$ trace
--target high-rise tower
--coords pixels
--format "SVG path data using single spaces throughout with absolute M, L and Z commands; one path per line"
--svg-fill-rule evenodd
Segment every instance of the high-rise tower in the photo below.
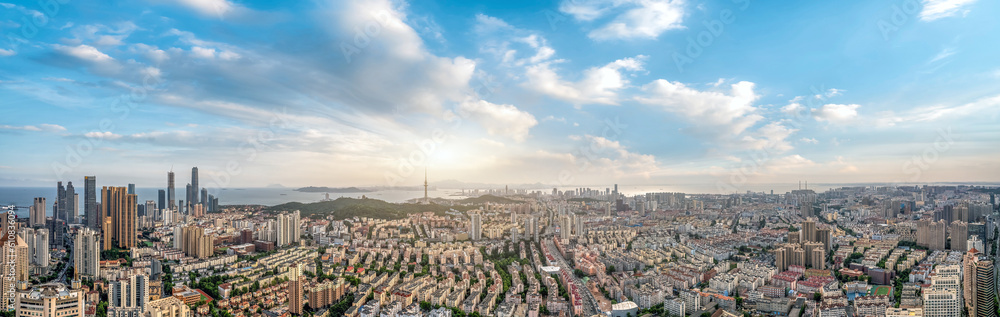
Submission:
M 113 247 L 124 249 L 130 249 L 136 247 L 136 218 L 137 196 L 133 194 L 127 194 L 127 187 L 104 187 L 102 190 L 102 213 L 104 216 L 102 227 L 103 231 L 103 250 L 109 250 Z
M 95 230 L 99 228 L 100 220 L 100 213 L 97 206 L 96 180 L 96 176 L 85 176 L 84 181 L 85 181 L 84 204 L 84 222 L 87 228 L 88 227 Z
M 30 208 L 29 216 L 29 220 L 30 226 L 34 227 L 38 226 L 43 227 L 46 225 L 46 216 L 45 216 L 47 207 L 46 205 L 46 201 L 44 197 L 35 197 L 33 205 Z
M 175 203 L 175 180 L 173 171 L 172 170 L 167 173 L 168 182 L 167 187 L 167 200 L 168 202 L 167 209 L 174 210 L 176 206 Z
M 189 205 L 193 205 L 198 204 L 199 200 L 199 176 L 198 167 L 192 167 L 191 185 L 192 191 L 192 196 L 189 200 Z
M 425 204 L 429 204 L 428 189 L 427 171 L 425 167 L 425 175 L 424 190 L 425 188 L 424 202 Z

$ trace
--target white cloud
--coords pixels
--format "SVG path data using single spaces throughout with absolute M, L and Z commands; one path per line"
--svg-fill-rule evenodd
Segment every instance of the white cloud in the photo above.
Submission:
M 588 164 L 592 164 L 598 168 L 611 173 L 617 177 L 628 175 L 636 175 L 647 178 L 660 169 L 655 157 L 652 155 L 636 153 L 629 150 L 617 140 L 611 140 L 600 136 L 584 135 L 584 141 L 588 143 L 585 147 L 588 151 L 585 157 L 575 157 L 575 159 L 589 159 Z
M 564 123 L 567 123 L 567 120 L 563 117 L 556 117 L 552 115 L 551 115 L 542 119 L 543 122 L 552 121 Z
M 200 14 L 208 16 L 213 15 L 218 16 L 222 16 L 231 11 L 237 8 L 237 6 L 231 2 L 226 0 L 179 0 L 176 2 L 193 10 Z
M 799 130 L 789 128 L 777 122 L 772 122 L 743 137 L 741 143 L 746 147 L 750 149 L 761 150 L 773 150 L 777 152 L 785 152 L 794 148 L 787 139 L 794 133 Z
M 958 52 L 953 48 L 948 47 L 950 48 L 945 48 L 936 55 L 932 59 L 927 62 L 927 64 L 932 64 L 939 61 L 946 59 Z
M 988 115 L 996 116 L 1000 107 L 1000 95 L 995 95 L 978 99 L 972 102 L 959 105 L 938 105 L 918 107 L 900 114 L 896 114 L 892 112 L 884 112 L 877 114 L 881 117 L 875 120 L 877 126 L 884 127 L 891 127 L 901 122 L 914 123 L 922 123 L 948 119 L 952 119 L 975 115 L 983 116 Z
M 923 9 L 920 14 L 921 21 L 932 21 L 943 18 L 953 16 L 959 13 L 965 14 L 969 11 L 968 6 L 976 2 L 976 0 L 923 0 Z
M 816 165 L 816 163 L 800 155 L 796 154 L 777 158 L 769 161 L 762 165 L 770 172 L 778 172 L 807 167 L 811 167 Z
M 802 138 L 801 137 L 800 142 L 804 143 L 813 144 L 818 144 L 819 142 L 817 139 L 813 138 Z
M 643 71 L 642 63 L 646 56 L 640 55 L 634 58 L 620 59 L 601 67 L 593 67 L 583 71 L 583 78 L 577 82 L 564 81 L 551 67 L 551 63 L 547 62 L 527 67 L 526 73 L 527 81 L 523 85 L 528 88 L 555 98 L 567 101 L 578 105 L 587 104 L 603 104 L 614 105 L 618 104 L 618 91 L 628 86 L 629 82 L 621 72 L 626 71 Z
M 98 131 L 92 131 L 84 134 L 84 137 L 93 139 L 97 139 L 114 140 L 122 138 L 122 135 L 116 134 L 109 131 L 100 132 Z
M 781 108 L 782 112 L 788 115 L 795 115 L 799 113 L 804 108 L 800 103 L 795 100 L 792 101 L 792 102 L 785 106 Z
M 678 115 L 695 125 L 702 132 L 719 136 L 734 136 L 741 133 L 764 117 L 756 113 L 757 108 L 752 105 L 759 97 L 754 91 L 754 83 L 743 81 L 731 85 L 729 93 L 722 91 L 701 91 L 691 88 L 680 82 L 671 82 L 660 78 L 642 87 L 644 95 L 635 99 L 641 103 L 662 108 L 667 111 Z
M 160 64 L 166 61 L 170 58 L 166 51 L 162 50 L 155 46 L 151 46 L 146 44 L 139 43 L 130 46 L 129 51 L 138 53 L 143 55 L 150 61 L 156 64 Z
M 481 138 L 476 141 L 476 143 L 485 145 L 493 147 L 505 147 L 505 144 L 501 142 L 485 138 Z
M 201 58 L 210 59 L 214 58 L 215 56 L 216 51 L 215 50 L 211 48 L 207 48 L 196 46 L 195 46 L 191 48 L 191 52 L 193 56 Z
M 527 112 L 522 111 L 511 105 L 501 105 L 490 103 L 484 100 L 472 101 L 474 100 L 468 100 L 460 105 L 460 110 L 467 114 L 485 128 L 490 135 L 502 135 L 510 137 L 519 142 L 524 140 L 529 134 L 530 129 L 538 123 L 534 116 Z
M 682 24 L 685 13 L 684 9 L 685 1 L 681 0 L 564 0 L 560 6 L 560 11 L 571 15 L 579 21 L 593 21 L 608 15 L 617 14 L 612 20 L 587 34 L 591 38 L 597 40 L 622 39 L 654 39 L 667 30 L 683 28 Z
M 480 13 L 476 15 L 476 25 L 474 28 L 475 32 L 481 34 L 510 29 L 513 27 L 501 19 L 494 17 L 486 15 Z
M 813 109 L 812 112 L 813 117 L 818 121 L 827 121 L 827 122 L 840 124 L 847 123 L 857 118 L 858 114 L 857 109 L 861 106 L 856 104 L 851 104 L 847 105 L 843 104 L 826 104 L 817 109 Z
M 12 50 L 6 49 L 0 49 L 0 56 L 12 56 L 16 54 L 16 52 Z
M 481 52 L 490 54 L 500 59 L 502 66 L 520 66 L 536 64 L 551 59 L 557 52 L 549 45 L 544 37 L 534 32 L 513 27 L 499 18 L 478 14 L 476 18 L 475 33 L 482 41 L 480 48 Z
M 117 46 L 125 44 L 124 40 L 130 36 L 134 31 L 138 30 L 138 26 L 129 21 L 125 21 L 111 25 L 97 24 L 83 25 L 75 27 L 69 23 L 64 28 L 73 27 L 71 33 L 75 38 L 64 40 L 65 43 L 78 44 L 87 44 L 102 47 Z
M 66 131 L 66 128 L 59 125 L 51 124 L 40 124 L 38 125 L 15 126 L 7 125 L 0 125 L 0 129 L 11 130 L 18 130 L 40 132 L 59 132 Z
M 814 96 L 817 99 L 825 99 L 830 98 L 836 96 L 842 95 L 845 90 L 833 88 L 831 88 L 822 94 L 818 94 Z
M 57 44 L 53 47 L 61 53 L 81 59 L 93 62 L 106 62 L 115 60 L 112 57 L 100 51 L 92 46 L 82 44 L 75 46 L 66 46 Z
M 71 79 L 60 77 L 43 77 L 42 79 L 44 80 L 62 82 L 74 82 L 76 81 Z

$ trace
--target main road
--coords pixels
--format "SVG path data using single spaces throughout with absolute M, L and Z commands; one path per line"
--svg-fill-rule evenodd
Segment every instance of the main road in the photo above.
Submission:
M 596 300 L 585 283 L 578 277 L 574 274 L 570 273 L 569 275 L 575 284 L 584 302 L 583 304 L 584 312 L 583 316 L 592 316 L 599 313 L 602 313 Z M 544 239 L 546 246 L 555 260 L 557 265 L 562 269 L 566 269 L 572 272 L 572 267 L 556 249 L 551 236 L 544 237 Z M 567 292 L 571 291 L 570 288 L 567 284 Z

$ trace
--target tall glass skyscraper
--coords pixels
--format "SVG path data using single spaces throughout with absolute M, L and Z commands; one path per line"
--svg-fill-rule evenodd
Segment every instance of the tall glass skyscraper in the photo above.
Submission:
M 84 209 L 84 222 L 86 226 L 94 230 L 98 230 L 100 227 L 100 215 L 97 207 L 96 176 L 85 176 Z
M 175 201 L 175 182 L 174 173 L 171 171 L 167 173 L 168 182 L 167 187 L 167 203 L 168 201 L 167 209 L 174 210 L 176 206 Z
M 192 206 L 196 204 L 200 201 L 199 196 L 199 178 L 198 167 L 193 167 L 192 170 L 191 183 L 192 191 L 191 196 L 188 200 L 190 205 Z

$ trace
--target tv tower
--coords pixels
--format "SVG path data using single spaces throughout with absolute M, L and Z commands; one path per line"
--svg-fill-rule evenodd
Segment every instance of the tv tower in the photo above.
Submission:
M 425 190 L 424 201 L 425 204 L 429 204 L 428 189 L 427 174 L 427 170 L 425 166 L 425 179 L 424 186 Z

